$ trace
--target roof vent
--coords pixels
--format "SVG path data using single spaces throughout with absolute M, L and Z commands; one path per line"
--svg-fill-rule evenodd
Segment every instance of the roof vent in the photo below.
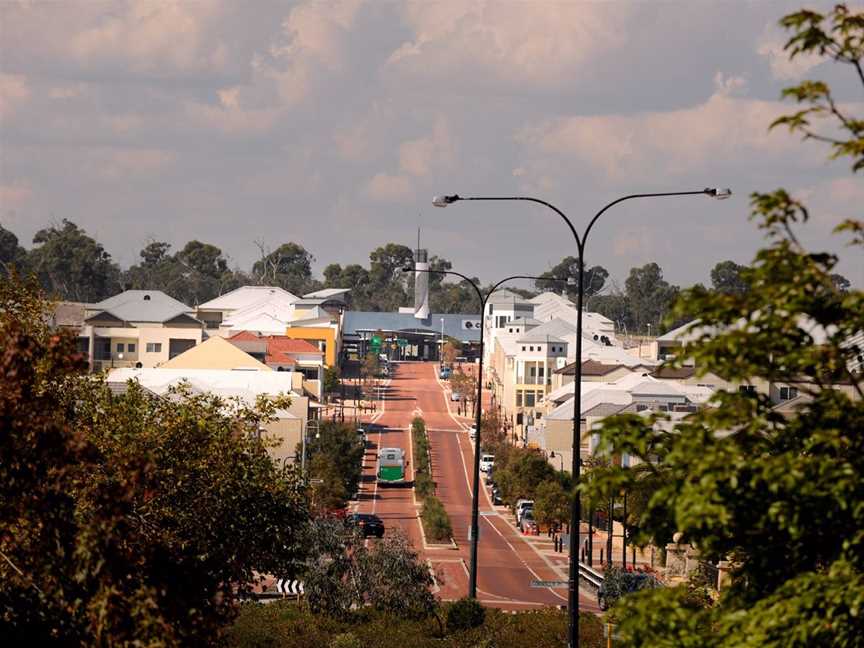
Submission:
M 152 296 L 145 294 L 143 298 L 143 300 L 148 301 L 150 301 Z

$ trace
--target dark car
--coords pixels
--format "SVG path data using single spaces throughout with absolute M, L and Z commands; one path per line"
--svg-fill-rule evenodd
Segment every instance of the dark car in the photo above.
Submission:
M 374 536 L 379 538 L 383 537 L 385 529 L 383 522 L 379 517 L 373 514 L 352 513 L 347 519 L 348 523 L 359 528 L 364 538 L 370 536 Z
M 605 611 L 622 596 L 640 590 L 658 588 L 660 584 L 656 577 L 652 574 L 640 572 L 626 572 L 620 569 L 609 569 L 606 574 L 603 582 L 598 591 L 598 604 L 601 610 Z
M 502 505 L 503 503 L 500 490 L 497 487 L 492 489 L 491 496 L 492 503 L 495 505 Z

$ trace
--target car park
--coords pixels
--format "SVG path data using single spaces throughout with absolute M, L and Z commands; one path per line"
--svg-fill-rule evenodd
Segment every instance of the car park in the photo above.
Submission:
M 485 473 L 491 470 L 494 466 L 495 458 L 493 454 L 482 454 L 481 457 L 479 467 L 480 471 Z
M 373 514 L 353 513 L 346 518 L 347 523 L 351 526 L 357 527 L 365 539 L 365 537 L 374 536 L 380 538 L 384 536 L 385 528 L 383 522 L 379 517 Z

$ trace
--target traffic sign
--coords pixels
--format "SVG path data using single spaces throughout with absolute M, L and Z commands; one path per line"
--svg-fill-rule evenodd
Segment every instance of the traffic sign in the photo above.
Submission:
M 286 596 L 290 595 L 293 596 L 298 596 L 304 594 L 304 586 L 303 582 L 295 579 L 278 579 L 276 582 L 276 588 L 278 592 Z
M 408 345 L 408 340 L 406 339 L 398 338 L 396 341 L 397 345 L 404 348 Z

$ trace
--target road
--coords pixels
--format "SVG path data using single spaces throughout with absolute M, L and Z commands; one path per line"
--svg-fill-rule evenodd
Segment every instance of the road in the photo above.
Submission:
M 370 446 L 367 452 L 358 510 L 378 514 L 388 529 L 400 527 L 429 562 L 435 574 L 439 596 L 444 599 L 455 599 L 466 595 L 468 587 L 469 541 L 473 452 L 465 426 L 451 415 L 442 385 L 437 381 L 432 363 L 399 363 L 393 365 L 393 373 L 374 419 L 383 429 L 370 435 Z M 511 609 L 525 609 L 566 604 L 567 589 L 530 588 L 531 580 L 561 580 L 562 574 L 522 536 L 505 515 L 504 509 L 492 505 L 486 488 L 481 486 L 478 567 L 478 597 L 484 604 Z M 430 439 L 433 477 L 437 484 L 437 494 L 450 515 L 453 526 L 455 546 L 425 544 L 418 516 L 419 508 L 411 488 L 378 488 L 375 482 L 375 454 L 378 447 L 401 447 L 410 453 L 409 423 L 416 414 L 424 418 Z M 597 611 L 596 598 L 586 591 L 581 591 L 580 606 L 585 610 Z M 409 471 L 413 470 L 413 458 L 409 455 Z

